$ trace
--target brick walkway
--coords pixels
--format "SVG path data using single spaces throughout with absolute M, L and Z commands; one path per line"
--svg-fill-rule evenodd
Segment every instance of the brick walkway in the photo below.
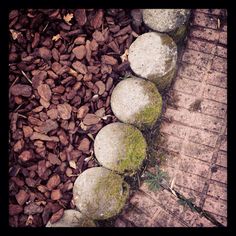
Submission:
M 181 59 L 181 64 L 179 68 L 176 81 L 172 89 L 176 98 L 175 107 L 168 105 L 163 117 L 171 118 L 171 122 L 163 122 L 160 131 L 165 135 L 165 140 L 164 147 L 168 154 L 167 160 L 161 165 L 161 169 L 167 172 L 171 180 L 175 177 L 174 189 L 188 198 L 192 197 L 196 198 L 195 204 L 212 214 L 216 219 L 224 225 L 227 225 L 227 105 L 227 51 L 226 47 L 227 41 L 227 25 L 219 29 L 219 20 L 220 10 L 216 9 L 210 12 L 207 9 L 195 10 L 186 48 Z M 116 227 L 202 227 L 215 227 L 211 222 L 197 213 L 192 211 L 188 208 L 184 210 L 182 205 L 179 204 L 176 197 L 166 190 L 154 192 L 150 191 L 146 183 L 141 183 L 141 187 L 133 196 L 130 200 L 130 207 L 122 213 L 116 221 Z M 191 108 L 196 101 L 201 104 L 198 110 L 191 110 Z

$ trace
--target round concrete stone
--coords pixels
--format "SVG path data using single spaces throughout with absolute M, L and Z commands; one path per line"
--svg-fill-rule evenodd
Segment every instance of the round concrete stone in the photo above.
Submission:
M 75 204 L 79 211 L 91 219 L 100 220 L 107 219 L 116 215 L 121 211 L 124 206 L 129 194 L 129 186 L 123 179 L 123 177 L 105 168 L 101 167 L 96 167 L 85 170 L 82 174 L 79 175 L 74 184 L 73 191 L 73 199 Z
M 136 126 L 141 129 L 146 127 L 150 127 L 154 125 L 160 116 L 162 109 L 162 98 L 156 87 L 154 83 L 146 80 L 134 77 L 131 77 L 120 81 L 114 89 L 111 96 L 111 107 L 113 112 L 117 118 L 121 121 L 125 123 L 132 124 Z
M 95 139 L 94 145 L 94 149 L 95 155 L 100 164 L 107 168 L 118 172 L 122 174 L 125 173 L 133 173 L 138 170 L 146 156 L 146 151 L 147 145 L 145 140 L 141 132 L 135 127 L 131 125 L 118 122 L 114 123 L 111 123 L 100 130 Z
M 166 33 L 173 31 L 185 24 L 190 14 L 190 10 L 188 9 L 145 9 L 142 11 L 143 15 L 143 20 L 146 25 L 153 30 L 161 32 Z
M 47 223 L 46 227 L 96 227 L 96 224 L 92 221 L 94 220 L 89 219 L 83 215 L 78 211 L 71 209 L 67 210 L 65 210 L 64 213 L 63 217 L 58 221 L 52 224 L 50 221 Z
M 134 73 L 140 77 L 145 78 L 155 83 L 161 93 L 170 83 L 173 77 L 176 69 L 177 55 L 177 47 L 175 43 L 172 38 L 165 34 L 154 32 L 150 32 L 141 35 L 130 45 L 128 59 L 130 63 L 130 66 Z

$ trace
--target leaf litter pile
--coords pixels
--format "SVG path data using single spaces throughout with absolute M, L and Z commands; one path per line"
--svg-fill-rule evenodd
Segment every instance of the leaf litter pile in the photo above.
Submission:
M 128 48 L 137 36 L 147 31 L 142 22 L 140 10 L 108 9 L 29 9 L 27 10 L 12 10 L 9 14 L 9 116 L 10 123 L 9 144 L 9 224 L 13 227 L 34 227 L 45 226 L 49 220 L 53 223 L 61 218 L 65 209 L 75 208 L 72 199 L 72 192 L 73 184 L 78 175 L 86 169 L 99 165 L 93 155 L 93 140 L 100 129 L 107 124 L 117 121 L 110 108 L 110 96 L 114 87 L 122 77 L 130 74 L 130 68 L 127 60 Z

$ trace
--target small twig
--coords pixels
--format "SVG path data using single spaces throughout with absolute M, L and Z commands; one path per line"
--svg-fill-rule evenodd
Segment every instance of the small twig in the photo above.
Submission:
M 43 33 L 45 31 L 49 24 L 49 22 L 48 22 L 42 31 Z
M 21 72 L 23 75 L 28 81 L 28 82 L 32 84 L 32 82 L 25 73 L 25 72 L 21 70 Z
M 19 108 L 25 103 L 21 103 L 13 112 L 15 112 L 19 110 Z
M 23 118 L 27 119 L 27 117 L 23 115 L 18 113 L 18 116 Z
M 188 206 L 192 209 L 192 208 L 198 212 L 200 214 L 206 218 L 210 221 L 215 225 L 221 227 L 225 227 L 225 226 L 216 220 L 212 215 L 201 208 L 197 206 L 193 203 L 190 201 L 186 201 L 186 198 L 181 194 L 175 190 L 170 188 L 169 186 L 166 187 L 165 185 L 161 184 L 160 184 L 162 187 L 171 193 L 175 196 L 179 198 L 181 200 L 185 201 Z
M 19 78 L 20 77 L 16 77 L 16 78 L 12 84 L 11 85 L 9 89 L 10 91 L 11 87 L 13 87 L 15 83 L 16 83 Z

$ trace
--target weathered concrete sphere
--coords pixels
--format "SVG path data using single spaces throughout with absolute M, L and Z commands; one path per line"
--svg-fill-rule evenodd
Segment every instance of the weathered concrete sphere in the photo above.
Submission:
M 145 78 L 155 83 L 161 93 L 171 82 L 174 75 L 176 69 L 177 55 L 177 47 L 175 43 L 172 38 L 165 34 L 154 32 L 150 32 L 141 35 L 130 45 L 128 59 L 130 63 L 130 66 L 134 73 L 140 77 Z
M 186 25 L 190 15 L 190 10 L 188 9 L 143 9 L 142 11 L 144 23 L 152 30 L 164 33 L 168 33 L 172 35 L 175 39 L 175 41 L 179 41 L 185 32 L 184 32 L 186 29 Z
M 58 221 L 54 223 L 52 223 L 49 221 L 46 226 L 47 227 L 96 227 L 96 224 L 92 221 L 94 220 L 89 219 L 78 211 L 71 209 L 67 210 L 65 210 L 64 213 L 63 217 Z
M 147 145 L 145 140 L 141 132 L 135 127 L 131 125 L 118 122 L 114 123 L 111 123 L 100 130 L 95 139 L 94 145 L 94 149 L 95 155 L 100 164 L 109 169 L 116 171 L 120 173 L 133 173 L 138 170 L 146 156 L 146 151 Z
M 81 174 L 79 175 L 74 184 L 73 191 L 73 199 L 75 204 L 79 211 L 88 217 L 92 219 L 99 220 L 107 219 L 116 215 L 121 211 L 124 206 L 129 194 L 129 186 L 123 179 L 123 177 L 105 168 L 101 167 L 95 167 L 86 170 Z
M 132 124 L 136 126 L 141 129 L 148 127 L 152 127 L 156 122 L 160 116 L 162 109 L 162 98 L 156 87 L 154 83 L 146 80 L 134 77 L 130 77 L 119 82 L 114 89 L 111 96 L 111 107 L 113 112 L 117 118 L 121 121 L 125 123 Z

